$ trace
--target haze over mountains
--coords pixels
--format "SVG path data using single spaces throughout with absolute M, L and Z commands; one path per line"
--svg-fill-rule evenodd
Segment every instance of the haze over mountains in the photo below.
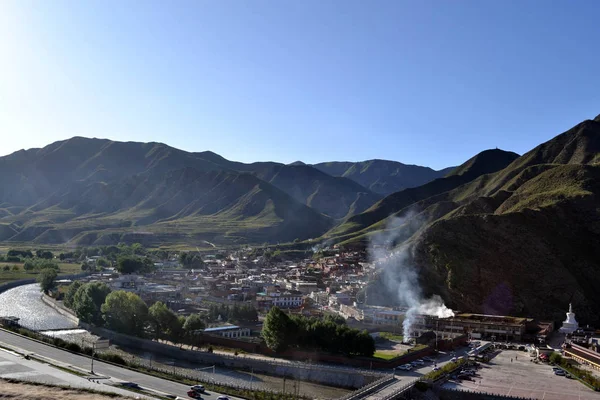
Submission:
M 62 244 L 111 244 L 126 240 L 192 244 L 199 240 L 223 243 L 288 241 L 319 236 L 340 220 L 365 210 L 383 197 L 349 178 L 332 176 L 308 165 L 288 165 L 272 162 L 245 164 L 228 160 L 212 152 L 189 153 L 160 143 L 117 142 L 108 140 L 76 137 L 54 143 L 43 148 L 17 152 L 0 158 L 0 184 L 3 188 L 0 198 L 0 241 Z M 414 184 L 415 178 L 407 180 L 402 176 L 385 177 L 399 187 Z M 422 179 L 422 183 L 434 175 L 429 168 L 410 166 L 428 172 Z M 381 164 L 403 165 L 392 161 L 377 161 Z

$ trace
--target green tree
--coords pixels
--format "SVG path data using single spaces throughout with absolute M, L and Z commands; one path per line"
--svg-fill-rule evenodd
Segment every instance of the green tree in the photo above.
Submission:
M 550 362 L 555 364 L 557 365 L 561 365 L 562 361 L 562 357 L 560 353 L 556 352 L 554 352 L 550 354 L 549 359 Z
M 153 304 L 148 310 L 149 321 L 153 329 L 155 339 L 165 339 L 169 338 L 169 333 L 177 318 L 177 315 L 162 302 L 159 301 Z
M 187 342 L 193 346 L 197 343 L 196 339 L 199 335 L 200 331 L 205 328 L 205 325 L 199 314 L 190 314 L 186 319 L 184 325 L 183 323 L 183 328 Z
M 154 270 L 154 266 L 152 262 L 149 258 L 142 258 L 134 256 L 120 256 L 117 261 L 117 269 L 120 273 L 124 274 L 139 273 L 143 273 L 150 272 Z
M 143 337 L 144 333 L 144 329 L 148 321 L 148 307 L 140 297 L 133 293 L 122 291 L 114 291 L 109 294 L 101 308 L 102 314 L 108 328 L 123 333 L 136 336 Z
M 79 287 L 75 293 L 71 302 L 72 304 L 72 308 L 80 319 L 85 322 L 101 326 L 104 321 L 101 312 L 101 307 L 111 290 L 106 284 L 99 282 L 90 282 Z
M 36 257 L 44 259 L 48 259 L 50 260 L 54 258 L 54 256 L 52 252 L 51 251 L 43 250 L 37 250 L 36 253 Z
M 78 281 L 73 281 L 69 286 L 67 290 L 64 295 L 63 302 L 63 303 L 66 307 L 71 308 L 73 307 L 73 300 L 76 293 L 78 289 L 82 286 L 82 282 Z
M 267 314 L 264 321 L 261 335 L 270 349 L 277 352 L 284 350 L 287 346 L 286 338 L 290 323 L 290 317 L 277 307 L 273 307 Z
M 55 286 L 55 282 L 57 275 L 56 270 L 51 268 L 43 269 L 38 277 L 38 281 L 40 284 L 41 290 L 46 293 Z
M 110 265 L 109 261 L 105 258 L 101 257 L 103 258 L 99 258 L 96 262 L 96 264 L 98 267 L 105 268 L 110 266 Z

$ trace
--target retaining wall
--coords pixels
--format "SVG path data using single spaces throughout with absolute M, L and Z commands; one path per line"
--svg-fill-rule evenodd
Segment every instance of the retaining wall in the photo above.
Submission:
M 13 288 L 23 285 L 35 283 L 37 279 L 33 278 L 29 278 L 31 279 L 25 279 L 8 282 L 0 285 L 0 293 L 2 293 Z
M 110 339 L 112 343 L 126 347 L 134 348 L 172 358 L 192 362 L 196 362 L 211 365 L 218 365 L 235 369 L 252 370 L 271 375 L 287 377 L 334 386 L 356 389 L 364 386 L 380 378 L 382 374 L 368 371 L 315 364 L 308 364 L 296 362 L 287 362 L 264 360 L 243 356 L 230 356 L 194 350 L 182 350 L 175 346 L 122 334 L 103 328 L 92 326 L 80 321 L 80 326 L 99 336 Z
M 54 299 L 43 293 L 41 298 L 44 303 L 56 310 L 56 311 L 70 320 L 75 324 L 79 324 L 79 319 L 73 311 L 64 306 L 61 302 Z

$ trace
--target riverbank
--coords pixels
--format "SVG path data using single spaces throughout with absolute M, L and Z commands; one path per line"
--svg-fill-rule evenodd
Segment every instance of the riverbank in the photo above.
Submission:
M 22 281 L 26 281 L 29 283 L 34 283 L 37 276 L 41 271 L 37 270 L 27 271 L 24 268 L 24 263 L 18 262 L 0 262 L 0 288 L 7 283 Z M 59 279 L 66 279 L 60 275 L 76 275 L 81 274 L 81 268 L 80 264 L 72 263 L 59 263 Z

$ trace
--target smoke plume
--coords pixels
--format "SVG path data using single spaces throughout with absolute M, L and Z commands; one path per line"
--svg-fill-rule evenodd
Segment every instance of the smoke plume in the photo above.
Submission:
M 435 295 L 430 298 L 424 298 L 418 277 L 418 272 L 413 262 L 413 253 L 421 228 L 425 222 L 422 217 L 414 212 L 408 212 L 401 218 L 391 217 L 384 230 L 375 234 L 371 237 L 369 249 L 370 258 L 381 270 L 385 283 L 390 291 L 396 295 L 399 302 L 407 308 L 406 314 L 403 323 L 403 334 L 406 341 L 411 337 L 412 327 L 416 315 L 430 315 L 442 318 L 454 316 L 454 312 L 445 306 L 440 296 Z

